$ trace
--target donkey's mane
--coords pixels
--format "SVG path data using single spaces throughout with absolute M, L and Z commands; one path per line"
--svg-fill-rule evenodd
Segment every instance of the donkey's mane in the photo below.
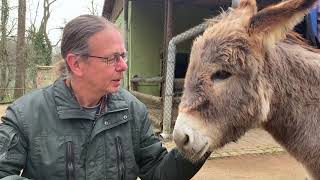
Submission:
M 320 49 L 313 46 L 312 46 L 310 42 L 304 38 L 298 33 L 294 31 L 290 31 L 292 32 L 289 32 L 283 42 L 290 44 L 296 44 L 309 51 L 317 53 L 320 53 Z M 208 27 L 209 27 L 220 22 L 222 20 L 228 21 L 229 20 L 233 20 L 231 19 L 235 17 L 229 17 L 229 15 L 235 10 L 232 8 L 228 8 L 227 10 L 221 9 L 220 13 L 214 17 L 209 19 L 206 19 L 205 23 L 206 23 Z
M 292 31 L 287 34 L 285 39 L 282 41 L 289 44 L 294 44 L 298 45 L 307 50 L 312 52 L 319 53 L 320 53 L 320 49 L 317 48 L 311 45 L 311 44 L 308 40 L 304 38 L 298 33 L 294 31 Z M 226 9 L 228 10 L 221 9 L 220 14 L 212 18 L 208 19 L 206 19 L 206 23 L 209 27 L 219 22 L 224 19 L 224 20 L 228 20 L 229 14 L 233 12 L 234 9 L 232 8 Z
M 310 42 L 304 38 L 299 34 L 297 32 L 291 31 L 293 32 L 288 33 L 286 39 L 284 39 L 284 42 L 290 44 L 296 44 L 300 46 L 309 51 L 317 53 L 320 53 L 320 49 L 316 48 L 313 46 L 312 46 Z
M 209 27 L 219 22 L 230 14 L 233 10 L 234 9 L 230 8 L 226 10 L 222 9 L 221 10 L 219 14 L 220 15 L 217 15 L 211 18 L 207 19 L 205 19 L 205 22 L 208 26 Z

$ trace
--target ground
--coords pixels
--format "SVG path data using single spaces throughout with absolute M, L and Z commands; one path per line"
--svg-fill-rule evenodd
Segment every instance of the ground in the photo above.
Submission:
M 225 148 L 213 153 L 209 160 L 204 165 L 198 173 L 194 176 L 193 180 L 307 180 L 307 173 L 300 163 L 299 163 L 289 155 L 276 143 L 273 140 L 266 132 L 259 130 L 253 130 L 248 133 L 237 143 L 227 145 Z M 4 114 L 6 107 L 5 105 L 0 105 L 0 116 Z M 175 145 L 171 142 L 164 144 L 170 149 Z
M 7 105 L 0 105 L 0 116 L 4 115 Z
M 209 159 L 195 176 L 192 180 L 305 180 L 309 179 L 306 170 L 277 143 L 273 139 L 267 132 L 260 129 L 253 129 L 245 134 L 238 142 L 229 144 L 222 148 L 212 153 Z M 170 149 L 176 146 L 171 142 L 166 142 L 164 145 Z
M 305 170 L 300 163 L 295 160 L 286 153 L 278 153 L 274 154 L 245 155 L 229 157 L 212 159 L 207 161 L 200 171 L 196 174 L 193 180 L 305 180 L 309 179 Z

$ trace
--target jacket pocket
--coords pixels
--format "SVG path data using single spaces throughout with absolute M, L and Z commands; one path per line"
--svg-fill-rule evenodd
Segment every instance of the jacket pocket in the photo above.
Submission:
M 67 136 L 45 135 L 37 137 L 32 141 L 29 147 L 31 147 L 30 154 L 30 163 L 34 164 L 34 170 L 38 173 L 39 177 L 38 179 L 54 180 L 59 179 L 74 179 L 83 175 L 83 172 L 77 172 L 77 170 L 80 166 L 80 154 L 82 142 L 82 138 L 77 136 L 65 135 Z
M 121 139 L 120 137 L 116 137 L 115 140 L 116 147 L 117 153 L 117 160 L 118 172 L 119 180 L 122 180 L 126 179 L 125 174 L 126 174 L 125 170 L 125 166 L 124 155 L 122 146 Z
M 75 180 L 75 158 L 74 149 L 74 145 L 72 141 L 68 141 L 67 143 L 66 141 L 66 170 L 67 180 Z
M 17 158 L 18 154 L 16 154 L 10 153 L 10 150 L 15 147 L 18 143 L 19 141 L 19 137 L 17 133 L 12 129 L 8 127 L 2 127 L 4 128 L 0 129 L 0 159 L 3 158 Z

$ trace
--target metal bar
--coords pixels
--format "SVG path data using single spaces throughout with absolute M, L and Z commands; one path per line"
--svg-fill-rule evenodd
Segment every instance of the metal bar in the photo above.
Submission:
M 131 81 L 133 83 L 159 83 L 163 82 L 163 78 L 161 77 L 144 78 L 141 77 L 134 77 L 136 78 L 132 78 Z
M 22 90 L 26 90 L 28 88 L 0 88 L 0 90 L 16 90 L 14 89 Z
M 172 115 L 173 95 L 174 77 L 175 61 L 176 49 L 176 45 L 201 33 L 206 29 L 207 25 L 206 22 L 195 27 L 190 29 L 185 32 L 173 37 L 169 43 L 168 52 L 166 76 L 165 81 L 165 89 L 163 117 L 163 131 L 161 135 L 165 140 L 167 140 L 171 138 L 171 121 Z
M 173 0 L 166 0 L 166 13 L 168 14 L 165 14 L 166 18 L 166 31 L 165 46 L 166 50 L 163 52 L 168 53 L 167 48 L 169 49 L 169 43 L 171 40 L 173 36 L 173 8 L 174 4 Z M 162 115 L 161 119 L 163 119 L 163 130 L 162 137 L 166 140 L 170 139 L 171 129 L 171 124 L 167 124 L 172 122 L 168 122 L 167 119 L 169 117 L 165 117 L 166 108 L 170 107 L 170 102 L 171 104 L 172 106 L 172 98 L 171 101 L 169 100 L 165 101 L 163 107 L 162 111 Z M 168 59 L 167 60 L 165 56 L 163 66 L 164 64 L 163 71 L 163 75 L 164 79 L 167 79 L 168 71 L 170 65 Z M 161 87 L 162 94 L 162 98 L 166 96 L 167 83 L 163 83 Z
M 128 34 L 129 30 L 128 25 L 128 0 L 123 0 L 123 5 L 124 21 L 124 27 L 123 25 L 124 33 L 125 47 L 129 54 L 131 52 L 129 51 L 128 50 Z M 126 76 L 127 84 L 126 89 L 130 89 L 130 72 L 128 69 L 126 72 Z M 128 64 L 130 68 L 130 61 L 128 61 Z M 128 53 L 128 57 L 130 57 L 129 55 Z

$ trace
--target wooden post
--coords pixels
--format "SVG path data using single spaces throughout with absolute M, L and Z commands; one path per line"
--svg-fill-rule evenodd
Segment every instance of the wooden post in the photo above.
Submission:
M 128 25 L 128 0 L 123 0 L 123 7 L 124 19 L 124 23 L 123 27 L 124 31 L 124 35 L 125 47 L 128 53 L 130 53 L 130 51 L 128 49 L 128 28 L 129 30 Z M 130 90 L 130 76 L 129 71 L 130 73 L 129 68 L 126 72 L 126 89 Z M 130 61 L 128 61 L 128 64 L 130 68 Z M 129 54 L 128 55 L 129 57 Z

